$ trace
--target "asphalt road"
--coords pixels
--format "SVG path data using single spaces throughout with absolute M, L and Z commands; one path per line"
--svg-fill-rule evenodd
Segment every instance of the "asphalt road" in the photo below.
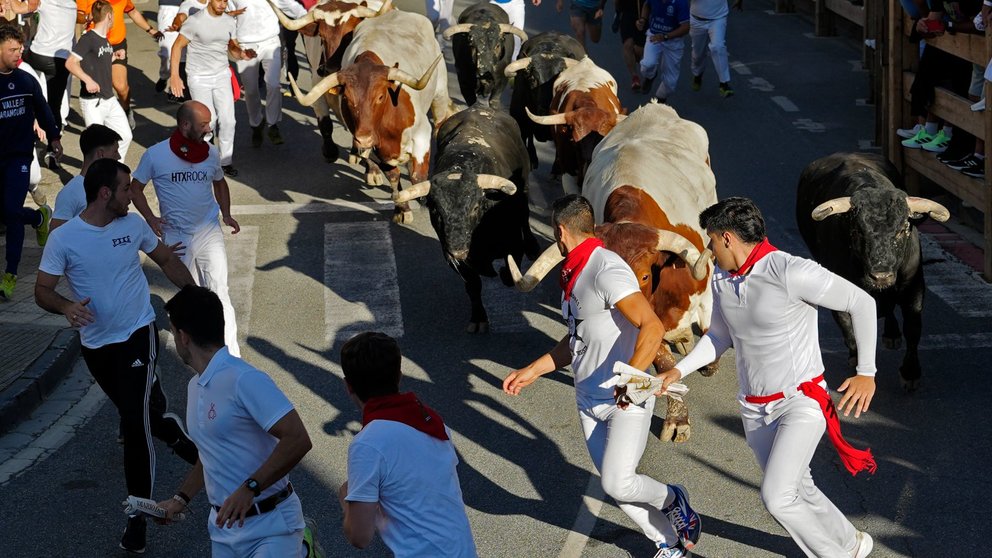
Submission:
M 231 190 L 242 233 L 228 240 L 232 290 L 245 359 L 271 374 L 302 414 L 315 446 L 291 476 L 308 515 L 316 519 L 327 556 L 388 556 L 380 541 L 362 554 L 342 539 L 336 489 L 346 477 L 346 450 L 361 417 L 342 387 L 338 353 L 341 342 L 357 331 L 374 328 L 398 335 L 405 356 L 403 385 L 438 410 L 455 433 L 461 484 L 480 555 L 496 557 L 651 556 L 654 549 L 612 501 L 603 497 L 580 434 L 569 373 L 550 374 L 514 399 L 500 392 L 502 377 L 550 348 L 566 332 L 557 313 L 558 289 L 552 280 L 525 296 L 489 280 L 484 291 L 494 330 L 487 335 L 467 335 L 468 302 L 459 279 L 444 263 L 424 208 L 416 209 L 412 226 L 394 226 L 386 189 L 364 187 L 357 167 L 322 162 L 312 113 L 287 98 L 281 128 L 287 144 L 251 149 L 244 104 L 237 103 L 239 123 L 234 164 L 242 171 Z M 877 556 L 984 556 L 989 497 L 990 427 L 983 417 L 988 394 L 990 288 L 926 241 L 930 290 L 924 322 L 924 387 L 910 395 L 897 382 L 901 352 L 879 350 L 878 394 L 871 411 L 859 420 L 844 420 L 845 435 L 857 446 L 871 446 L 880 464 L 876 476 L 851 478 L 825 442 L 811 464 L 817 483 L 858 527 L 874 535 Z M 821 155 L 857 148 L 873 134 L 872 108 L 857 102 L 867 95 L 867 74 L 860 70 L 860 53 L 850 40 L 812 38 L 812 26 L 796 17 L 770 15 L 771 2 L 752 1 L 745 12 L 731 14 L 729 41 L 736 96 L 720 98 L 710 66 L 702 92 L 690 91 L 686 60 L 680 90 L 669 99 L 682 116 L 701 123 L 709 134 L 719 196 L 752 196 L 767 214 L 771 240 L 783 250 L 806 254 L 793 220 L 795 185 L 802 167 Z M 760 473 L 742 436 L 735 400 L 736 384 L 732 355 L 727 354 L 715 378 L 689 377 L 692 439 L 681 446 L 650 440 L 639 470 L 662 481 L 684 483 L 703 518 L 704 534 L 695 555 L 709 558 L 802 556 L 798 548 L 762 507 L 758 497 Z M 115 441 L 117 414 L 106 402 L 55 452 L 0 488 L 0 556 L 114 557 L 124 520 L 118 501 L 123 499 L 122 451 Z M 139 124 L 128 163 L 134 166 L 144 148 L 166 137 L 176 108 L 152 92 L 157 64 L 150 41 L 133 32 L 131 77 Z M 149 528 L 148 557 L 208 556 L 207 503 L 202 494 L 192 503 L 197 515 L 181 525 Z M 531 190 L 534 230 L 549 242 L 546 207 L 561 191 L 548 177 L 553 147 L 544 145 Z M 632 110 L 649 97 L 629 92 L 616 36 L 607 29 L 600 44 L 589 48 L 594 60 L 617 76 L 624 106 Z M 830 385 L 836 386 L 849 372 L 838 329 L 824 312 L 821 331 Z M 173 406 L 182 413 L 189 374 L 170 350 L 163 350 L 159 367 Z M 156 496 L 167 497 L 184 476 L 186 465 L 159 444 Z M 528 5 L 527 31 L 567 30 L 567 18 L 547 0 L 538 8 Z M 149 271 L 156 309 L 175 291 L 156 270 Z M 350 138 L 339 131 L 338 143 L 345 146 Z M 461 100 L 452 75 L 452 95 Z M 152 3 L 138 8 L 155 14 Z M 469 3 L 458 0 L 455 14 Z

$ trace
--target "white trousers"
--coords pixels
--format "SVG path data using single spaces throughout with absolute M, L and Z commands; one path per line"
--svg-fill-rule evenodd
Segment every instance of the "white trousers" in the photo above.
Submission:
M 270 126 L 278 124 L 281 118 L 282 98 L 280 79 L 282 64 L 282 48 L 279 35 L 266 40 L 255 43 L 240 43 L 242 48 L 255 50 L 257 55 L 254 59 L 236 61 L 236 67 L 242 81 L 249 118 L 249 126 L 256 127 L 261 125 L 263 117 L 259 86 L 258 82 L 260 66 L 264 71 L 266 88 L 265 121 Z
M 601 477 L 604 492 L 617 501 L 619 506 L 642 530 L 653 542 L 671 546 L 679 541 L 669 520 L 660 510 L 664 507 L 669 496 L 668 486 L 636 471 L 648 439 L 655 400 L 652 396 L 641 406 L 630 405 L 626 410 L 621 410 L 611 401 L 579 410 L 580 421 L 590 456 Z
M 232 356 L 240 357 L 235 313 L 230 298 L 228 284 L 228 264 L 222 229 L 218 221 L 197 230 L 191 234 L 167 228 L 163 231 L 165 243 L 169 245 L 182 242 L 186 248 L 181 260 L 187 266 L 198 285 L 206 287 L 216 293 L 220 300 L 223 308 L 225 326 L 224 329 L 225 343 Z
M 235 115 L 233 94 L 230 71 L 224 71 L 217 75 L 189 75 L 187 84 L 192 99 L 203 103 L 211 110 L 211 128 L 217 136 L 221 166 L 230 165 L 232 161 L 235 132 Z
M 492 0 L 489 2 L 494 4 L 506 11 L 509 17 L 509 24 L 524 31 L 525 21 L 525 0 L 511 0 L 506 3 L 499 3 Z M 520 38 L 514 35 L 514 48 L 512 60 L 516 60 L 522 43 Z
M 640 74 L 647 79 L 653 79 L 658 71 L 659 65 L 661 75 L 655 95 L 661 99 L 666 99 L 675 92 L 678 81 L 682 61 L 684 53 L 684 37 L 656 43 L 651 41 L 652 34 L 648 34 L 644 47 L 644 53 L 640 65 Z
M 455 22 L 452 15 L 454 0 L 425 0 L 425 5 L 426 17 L 433 23 L 436 32 L 441 33 L 449 27 Z
M 322 38 L 318 35 L 312 37 L 300 34 L 303 40 L 304 50 L 307 59 L 310 66 L 312 84 L 318 83 L 321 78 L 317 73 L 317 69 L 320 67 L 321 57 L 323 50 Z M 325 95 L 322 95 L 311 105 L 318 121 L 331 113 L 327 103 Z
M 125 113 L 116 96 L 107 99 L 97 98 L 80 98 L 79 103 L 86 128 L 93 124 L 100 124 L 106 126 L 119 134 L 122 139 L 119 144 L 120 161 L 125 162 L 127 152 L 132 139 L 132 132 Z
M 711 57 L 720 82 L 725 83 L 730 82 L 730 72 L 726 44 L 727 16 L 711 20 L 701 20 L 690 16 L 690 36 L 692 45 L 691 70 L 694 76 L 702 76 L 704 69 L 704 59 L 707 48 Z
M 825 419 L 819 406 L 813 399 L 800 395 L 778 402 L 774 420 L 766 424 L 765 415 L 746 409 L 742 410 L 742 419 L 747 441 L 764 473 L 760 489 L 761 498 L 767 510 L 785 528 L 807 556 L 819 558 L 849 558 L 856 545 L 855 528 L 842 513 L 814 484 L 809 467 L 810 461 L 825 430 Z
M 159 29 L 163 32 L 163 37 L 159 42 L 158 56 L 160 57 L 159 79 L 168 81 L 170 77 L 170 63 L 171 49 L 179 34 L 178 32 L 166 32 L 165 29 L 171 26 L 172 22 L 178 13 L 179 6 L 160 6 L 157 13 L 157 22 Z M 182 54 L 182 60 L 185 60 L 185 48 Z
M 216 511 L 211 507 L 208 516 L 207 528 L 211 539 L 211 558 L 303 558 L 303 535 L 305 526 L 301 503 L 298 496 L 293 494 L 285 501 L 279 504 L 274 510 L 247 518 L 243 527 L 222 528 L 216 526 Z

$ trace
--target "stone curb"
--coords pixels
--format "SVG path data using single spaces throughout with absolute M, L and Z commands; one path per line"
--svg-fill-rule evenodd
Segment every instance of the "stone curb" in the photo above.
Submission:
M 65 377 L 71 369 L 80 353 L 80 340 L 78 332 L 68 327 L 60 331 L 41 355 L 31 363 L 20 377 L 0 393 L 0 436 L 11 430 L 20 422 L 27 418 Z

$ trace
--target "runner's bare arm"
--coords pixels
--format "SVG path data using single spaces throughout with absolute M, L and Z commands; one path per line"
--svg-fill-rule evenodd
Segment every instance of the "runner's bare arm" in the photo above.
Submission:
M 156 247 L 148 255 L 162 270 L 168 279 L 179 288 L 195 283 L 189 270 L 176 254 L 173 247 L 167 245 L 160 241 Z
M 512 371 L 504 380 L 503 385 L 504 392 L 510 395 L 519 395 L 520 391 L 541 376 L 562 368 L 571 363 L 571 354 L 569 344 L 570 336 L 566 334 L 550 352 L 543 355 L 524 368 Z
M 654 362 L 664 337 L 665 329 L 651 305 L 642 293 L 638 291 L 622 299 L 616 303 L 616 307 L 630 323 L 639 329 L 634 352 L 628 364 L 640 370 L 645 370 Z
M 74 327 L 87 325 L 93 322 L 94 316 L 87 306 L 90 301 L 89 297 L 77 302 L 67 299 L 54 290 L 61 276 L 52 275 L 39 270 L 37 275 L 34 294 L 36 303 L 43 309 L 49 312 L 65 316 L 70 325 Z
M 346 480 L 339 489 L 339 499 L 343 512 L 343 532 L 346 539 L 352 546 L 361 549 L 365 548 L 374 540 L 376 520 L 378 514 L 379 506 L 377 502 L 350 502 L 345 499 L 348 492 L 348 484 Z

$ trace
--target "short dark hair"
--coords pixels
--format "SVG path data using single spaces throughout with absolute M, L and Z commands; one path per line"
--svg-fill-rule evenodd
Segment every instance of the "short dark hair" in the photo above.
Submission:
M 402 357 L 397 341 L 390 336 L 380 332 L 363 332 L 349 339 L 341 348 L 341 364 L 345 378 L 354 393 L 363 403 L 371 398 L 398 393 L 401 374 L 401 365 Z
M 176 116 L 177 125 L 180 125 L 184 122 L 193 122 L 195 115 L 195 101 L 186 101 L 179 106 Z
M 556 229 L 560 224 L 572 233 L 594 234 L 595 222 L 592 206 L 589 201 L 580 195 L 570 194 L 556 200 L 552 206 L 552 221 Z
M 92 22 L 97 23 L 103 21 L 112 11 L 113 9 L 110 3 L 106 0 L 97 0 L 92 5 L 90 11 Z
M 221 347 L 225 346 L 224 335 L 225 323 L 222 304 L 218 296 L 208 288 L 190 284 L 185 286 L 166 303 L 164 307 L 169 316 L 170 321 L 176 330 L 181 330 L 189 335 L 194 344 L 200 347 Z
M 23 45 L 25 41 L 25 37 L 20 28 L 14 25 L 5 23 L 0 25 L 0 43 L 6 42 L 8 40 L 14 40 Z
M 112 192 L 116 192 L 117 175 L 122 172 L 126 174 L 131 174 L 131 169 L 126 165 L 113 159 L 103 158 L 92 163 L 88 169 L 84 179 L 84 188 L 87 203 L 91 203 L 97 199 L 100 188 L 105 187 L 110 188 Z
M 759 243 L 766 237 L 765 223 L 760 210 L 751 199 L 742 197 L 731 197 L 720 201 L 704 210 L 700 215 L 699 220 L 700 226 L 708 232 L 721 232 L 728 231 L 733 233 L 742 241 L 746 243 Z
M 84 157 L 89 155 L 101 147 L 108 146 L 116 142 L 122 141 L 121 136 L 115 131 L 106 126 L 99 124 L 92 124 L 80 133 L 79 145 Z

